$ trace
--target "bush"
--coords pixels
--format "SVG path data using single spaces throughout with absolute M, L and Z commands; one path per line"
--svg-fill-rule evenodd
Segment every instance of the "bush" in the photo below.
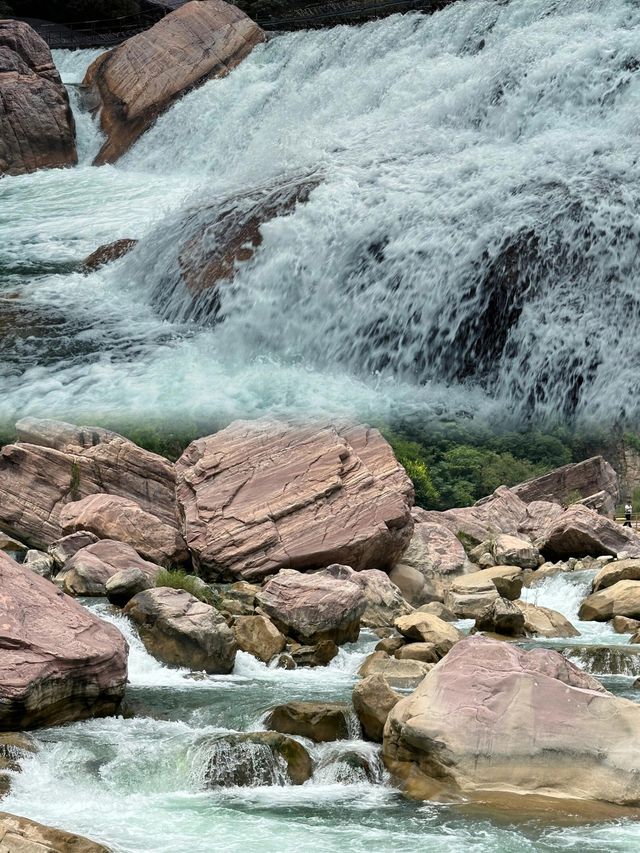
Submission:
M 185 571 L 161 569 L 156 577 L 155 585 L 157 588 L 162 587 L 168 587 L 174 589 L 185 590 L 195 597 L 207 604 L 215 605 L 217 600 L 214 592 L 199 577 L 185 573 Z

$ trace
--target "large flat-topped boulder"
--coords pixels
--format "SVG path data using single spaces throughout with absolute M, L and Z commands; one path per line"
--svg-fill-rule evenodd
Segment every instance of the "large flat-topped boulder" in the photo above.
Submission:
M 261 419 L 253 422 L 238 421 L 219 433 L 193 442 L 176 464 L 178 501 L 185 539 L 200 573 L 206 577 L 259 579 L 285 568 L 305 570 L 341 563 L 356 569 L 390 567 L 408 543 L 413 527 L 410 511 L 414 487 L 378 430 L 360 427 L 339 431 L 331 426 L 299 426 Z
M 265 37 L 261 28 L 236 7 L 217 0 L 193 0 L 164 18 L 148 30 L 132 37 L 113 50 L 98 57 L 88 70 L 84 80 L 87 105 L 99 114 L 100 124 L 106 140 L 95 160 L 96 166 L 115 161 L 181 96 L 212 78 L 225 76 L 249 54 Z
M 62 537 L 63 533 L 60 517 L 64 505 L 98 493 L 117 495 L 136 501 L 142 509 L 169 525 L 177 527 L 175 496 L 175 474 L 173 465 L 161 456 L 142 449 L 124 437 L 99 428 L 79 427 L 56 421 L 38 421 L 32 419 L 18 423 L 18 435 L 30 440 L 4 446 L 0 452 L 0 529 L 41 550 Z
M 611 465 L 601 456 L 596 456 L 580 462 L 569 464 L 515 486 L 512 491 L 525 502 L 542 501 L 561 503 L 579 500 L 587 500 L 603 493 L 599 505 L 601 514 L 613 516 L 619 497 L 619 486 L 617 474 Z
M 431 670 L 413 694 L 394 705 L 385 725 L 383 750 L 385 762 L 394 775 L 405 782 L 413 795 L 424 798 L 440 795 L 478 794 L 486 792 L 602 801 L 625 805 L 640 806 L 640 705 L 608 693 L 593 677 L 581 671 L 558 653 L 544 648 L 528 652 L 504 642 L 475 637 L 462 640 Z
M 174 524 L 168 524 L 149 512 L 145 511 L 136 501 L 116 495 L 98 494 L 89 496 L 79 501 L 69 503 L 61 510 L 60 521 L 64 535 L 87 530 L 102 539 L 112 539 L 129 544 L 143 557 L 163 566 L 169 567 L 182 565 L 188 562 L 189 556 L 184 540 Z
M 71 166 L 78 162 L 75 140 L 75 126 L 67 92 L 56 69 L 48 45 L 27 23 L 14 20 L 0 20 L 0 174 L 18 175 L 44 168 Z
M 0 599 L 2 614 L 0 624 L 0 729 L 17 730 L 60 724 L 115 712 L 123 696 L 127 678 L 127 645 L 124 638 L 115 627 L 99 619 L 79 604 L 59 591 L 52 583 L 0 553 Z

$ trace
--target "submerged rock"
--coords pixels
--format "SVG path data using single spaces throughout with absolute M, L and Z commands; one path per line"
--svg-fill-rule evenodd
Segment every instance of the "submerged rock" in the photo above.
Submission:
M 85 259 L 82 265 L 82 272 L 91 272 L 122 257 L 127 254 L 136 246 L 139 241 L 135 239 L 121 239 L 111 243 L 100 246 Z
M 181 96 L 210 79 L 224 76 L 240 63 L 264 37 L 263 30 L 236 7 L 217 0 L 197 1 L 188 3 L 165 17 L 148 30 L 134 36 L 96 59 L 87 72 L 83 83 L 87 105 L 99 115 L 100 124 L 106 140 L 94 162 L 97 166 L 115 161 Z
M 0 588 L 2 592 L 2 616 L 0 623 L 0 729 L 19 730 L 60 724 L 116 712 L 124 693 L 127 676 L 127 646 L 124 638 L 115 627 L 99 619 L 79 604 L 57 590 L 53 584 L 0 553 Z
M 387 718 L 392 709 L 403 696 L 391 688 L 385 678 L 381 675 L 370 675 L 363 678 L 355 685 L 352 696 L 354 708 L 363 730 L 365 736 L 370 740 L 380 743 L 382 742 L 384 726 Z
M 259 580 L 284 568 L 308 570 L 339 563 L 358 569 L 389 567 L 406 545 L 412 530 L 410 507 L 413 497 L 413 486 L 379 431 L 362 426 L 342 430 L 314 425 L 299 428 L 280 421 L 239 421 L 214 435 L 193 442 L 176 464 L 178 500 L 184 520 L 184 536 L 202 575 Z
M 0 850 L 10 853 L 110 853 L 110 850 L 101 844 L 63 830 L 52 828 L 20 816 L 0 812 Z
M 270 710 L 265 720 L 266 729 L 286 734 L 308 738 L 316 743 L 348 739 L 350 733 L 349 717 L 351 712 L 348 703 L 326 702 L 290 702 Z
M 140 637 L 150 654 L 167 664 L 213 673 L 229 673 L 233 670 L 237 647 L 233 634 L 220 613 L 213 607 L 202 602 L 184 590 L 165 588 L 157 588 L 140 592 L 128 602 L 124 611 L 138 626 Z
M 44 168 L 72 166 L 77 163 L 74 121 L 67 92 L 56 69 L 48 45 L 28 24 L 17 20 L 0 20 L 0 174 L 18 175 Z
M 407 785 L 413 796 L 456 795 L 486 792 L 596 800 L 628 805 L 640 805 L 640 706 L 609 694 L 593 677 L 581 671 L 556 652 L 544 648 L 528 652 L 509 644 L 474 636 L 461 642 L 433 669 L 413 694 L 399 702 L 391 711 L 384 732 L 384 757 L 387 768 Z
M 208 743 L 205 748 L 210 755 L 205 777 L 207 785 L 211 787 L 224 787 L 237 786 L 248 787 L 290 784 L 301 785 L 311 777 L 313 772 L 313 763 L 307 750 L 297 741 L 292 738 L 276 732 L 252 732 L 246 733 L 223 735 Z

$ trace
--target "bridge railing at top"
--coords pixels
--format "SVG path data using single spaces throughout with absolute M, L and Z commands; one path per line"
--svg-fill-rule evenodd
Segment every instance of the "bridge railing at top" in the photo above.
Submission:
M 164 12 L 159 9 L 156 11 L 147 11 L 125 16 L 109 19 L 103 19 L 75 22 L 53 23 L 39 23 L 32 25 L 51 48 L 69 48 L 110 46 L 119 43 L 129 37 L 145 30 L 152 26 L 164 17 Z

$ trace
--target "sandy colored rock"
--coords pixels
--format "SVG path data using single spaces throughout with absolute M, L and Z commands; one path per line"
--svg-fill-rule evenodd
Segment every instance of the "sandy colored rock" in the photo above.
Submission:
M 339 563 L 356 569 L 389 568 L 406 545 L 413 529 L 409 508 L 413 498 L 413 486 L 379 432 L 362 426 L 343 430 L 319 426 L 296 427 L 280 422 L 264 420 L 247 422 L 239 421 L 216 434 L 193 442 L 176 464 L 178 499 L 184 519 L 184 536 L 203 577 L 216 576 L 237 579 L 260 579 L 283 568 L 307 570 Z
M 384 677 L 379 675 L 371 675 L 361 680 L 355 685 L 352 696 L 353 705 L 365 737 L 375 742 L 382 743 L 383 732 L 387 717 L 392 709 L 403 696 L 390 688 Z
M 106 595 L 110 603 L 118 607 L 123 607 L 136 595 L 141 592 L 154 586 L 153 582 L 150 577 L 138 568 L 129 568 L 117 572 L 108 579 L 105 584 L 105 589 Z
M 325 640 L 329 640 L 339 645 L 346 642 L 354 642 L 359 636 L 360 620 L 366 606 L 366 601 L 362 587 L 348 580 L 341 580 L 324 571 L 307 574 L 284 569 L 268 581 L 257 597 L 261 609 L 284 634 L 295 638 L 302 643 L 310 644 Z
M 435 644 L 427 642 L 410 642 L 402 645 L 393 652 L 393 656 L 399 660 L 416 660 L 431 664 L 437 663 L 442 657 Z
M 430 670 L 432 665 L 421 661 L 413 660 L 400 660 L 394 657 L 390 657 L 382 651 L 377 651 L 366 657 L 357 674 L 363 679 L 373 676 L 382 676 L 390 687 L 394 687 L 402 689 L 412 689 L 416 687 Z
M 477 618 L 487 606 L 500 596 L 512 599 L 516 598 L 520 595 L 522 587 L 521 577 L 522 569 L 517 566 L 498 566 L 476 571 L 455 580 L 452 584 L 445 598 L 445 606 L 459 618 Z
M 474 636 L 460 642 L 424 679 L 415 692 L 395 705 L 385 725 L 383 751 L 385 763 L 395 777 L 404 782 L 412 795 L 424 798 L 485 792 L 603 801 L 636 806 L 640 803 L 640 706 L 609 694 L 596 680 L 553 651 L 544 648 L 526 652 L 514 645 Z
M 580 633 L 564 615 L 552 609 L 519 600 L 514 602 L 524 615 L 524 631 L 528 636 L 545 637 L 573 637 L 580 636 Z
M 128 602 L 123 611 L 138 625 L 140 637 L 149 653 L 164 663 L 214 674 L 225 674 L 233 671 L 237 647 L 233 634 L 221 614 L 213 607 L 202 602 L 186 591 L 162 587 L 140 592 Z
M 2 613 L 0 624 L 0 729 L 21 730 L 64 723 L 116 712 L 124 693 L 127 676 L 127 643 L 115 627 L 99 619 L 79 604 L 63 594 L 50 582 L 16 563 L 0 552 L 0 601 Z
M 640 620 L 630 618 L 622 616 L 617 616 L 613 618 L 611 625 L 614 631 L 620 634 L 628 634 L 626 633 L 635 634 L 640 628 Z
M 613 585 L 621 580 L 631 580 L 640 581 L 640 559 L 626 559 L 611 562 L 604 566 L 595 577 L 593 582 L 592 589 L 595 592 Z
M 432 614 L 417 611 L 409 615 L 398 618 L 395 623 L 396 628 L 406 639 L 432 645 L 438 658 L 443 657 L 462 636 L 461 632 L 451 624 Z
M 155 564 L 145 560 L 130 546 L 125 543 L 104 539 L 77 551 L 66 563 L 63 569 L 54 579 L 63 591 L 72 596 L 103 596 L 107 594 L 106 585 L 110 578 L 122 571 L 133 569 L 139 569 L 153 583 L 161 568 Z
M 456 621 L 457 616 L 443 604 L 439 602 L 432 602 L 422 605 L 418 609 L 417 607 L 418 612 L 427 613 L 434 615 L 446 622 L 451 622 Z
M 323 640 L 313 645 L 297 645 L 291 652 L 291 659 L 296 667 L 310 667 L 325 666 L 331 662 L 337 655 L 339 651 L 338 647 L 332 640 Z
M 629 557 L 640 557 L 640 536 L 632 530 L 623 526 L 585 506 L 573 505 L 549 525 L 540 535 L 538 544 L 541 551 L 547 559 L 561 559 L 569 556 L 574 557 L 613 555 L 623 552 Z
M 96 165 L 114 162 L 182 95 L 215 77 L 223 77 L 239 64 L 264 37 L 263 30 L 236 7 L 217 0 L 193 0 L 165 17 L 151 28 L 125 41 L 115 49 L 100 56 L 88 69 L 84 81 L 86 104 L 99 115 L 100 126 L 107 139 L 95 160 Z
M 144 450 L 121 436 L 99 428 L 79 427 L 62 422 L 27 418 L 17 423 L 18 443 L 4 446 L 0 452 L 0 526 L 30 546 L 43 550 L 62 537 L 60 515 L 65 505 L 102 492 L 135 500 L 143 509 L 167 524 L 177 526 L 175 495 L 175 472 L 172 464 L 162 457 Z
M 493 541 L 491 552 L 496 565 L 505 565 L 518 566 L 524 569 L 534 569 L 538 568 L 540 554 L 533 544 L 529 541 L 520 537 L 507 534 L 501 534 Z
M 290 702 L 270 709 L 264 723 L 267 729 L 285 734 L 308 738 L 317 743 L 348 739 L 350 734 L 349 716 L 351 712 L 350 707 L 347 703 L 339 702 Z
M 275 656 L 283 651 L 286 645 L 286 638 L 270 620 L 264 616 L 258 615 L 238 616 L 233 623 L 233 632 L 239 649 L 246 652 L 267 663 Z
M 110 853 L 109 849 L 101 844 L 80 836 L 58 829 L 52 828 L 20 816 L 0 812 L 0 853 Z
M 407 548 L 393 568 L 390 576 L 393 582 L 398 585 L 406 599 L 412 604 L 417 606 L 434 599 L 441 601 L 452 579 L 472 569 L 463 546 L 453 532 L 444 525 L 428 521 L 421 521 L 415 524 L 413 535 Z
M 584 621 L 607 621 L 616 616 L 623 616 L 635 619 L 640 619 L 640 581 L 622 580 L 613 585 L 592 594 L 585 599 L 579 609 L 579 618 Z
M 181 535 L 173 524 L 168 524 L 144 509 L 134 500 L 116 495 L 96 494 L 65 505 L 60 514 L 60 523 L 65 534 L 70 534 L 80 531 L 88 531 L 103 539 L 116 540 L 130 545 L 143 557 L 161 566 L 170 567 L 178 566 L 188 563 L 189 559 L 188 551 Z
M 0 20 L 0 174 L 18 175 L 45 168 L 72 166 L 77 163 L 74 121 L 67 92 L 55 67 L 50 50 L 45 42 L 28 24 L 15 20 Z
M 525 618 L 521 609 L 509 600 L 499 597 L 489 604 L 485 610 L 476 618 L 475 631 L 493 633 L 513 637 L 523 636 L 525 632 Z
M 513 487 L 512 491 L 526 503 L 537 501 L 553 502 L 561 504 L 578 499 L 586 500 L 597 494 L 602 494 L 601 506 L 603 515 L 613 516 L 619 497 L 619 487 L 617 474 L 611 465 L 600 455 L 580 462 L 565 465 L 549 473 L 532 479 Z

